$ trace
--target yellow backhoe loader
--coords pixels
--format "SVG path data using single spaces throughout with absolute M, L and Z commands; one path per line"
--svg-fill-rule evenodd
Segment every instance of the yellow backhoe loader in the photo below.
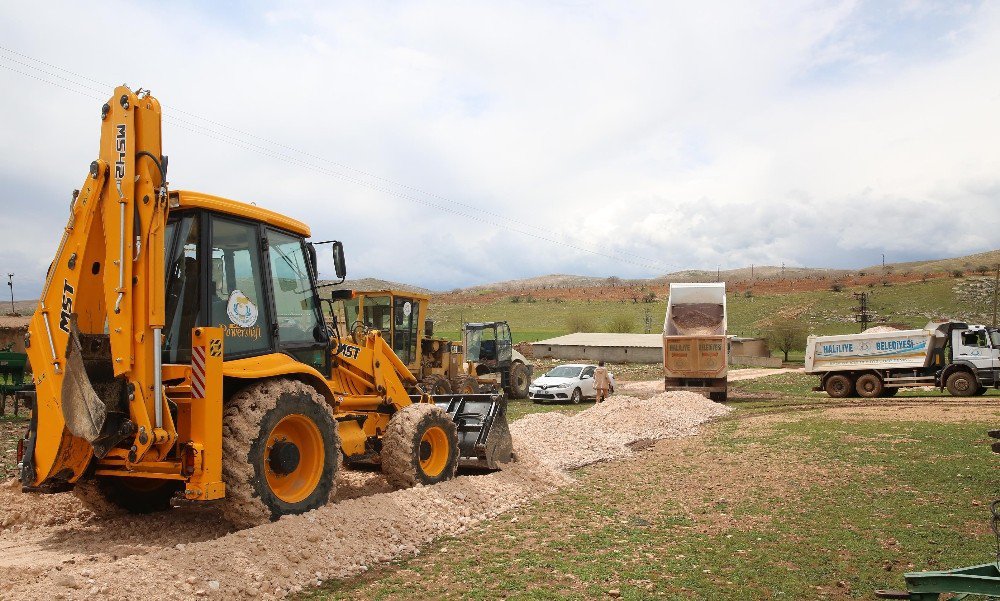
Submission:
M 167 160 L 161 151 L 161 109 L 155 97 L 122 86 L 102 109 L 100 150 L 80 190 L 73 194 L 69 219 L 25 340 L 36 385 L 31 422 L 19 448 L 22 483 L 27 490 L 47 492 L 77 486 L 86 498 L 102 498 L 139 513 L 165 508 L 177 493 L 190 500 L 222 500 L 227 517 L 241 527 L 319 507 L 333 496 L 339 459 L 378 464 L 393 485 L 432 484 L 452 477 L 459 465 L 495 468 L 513 458 L 504 400 L 499 396 L 410 394 L 415 379 L 378 330 L 369 331 L 357 341 L 338 337 L 338 328 L 324 319 L 316 270 L 316 245 L 330 244 L 338 278 L 347 274 L 340 242 L 307 243 L 311 231 L 303 223 L 256 206 L 194 192 L 167 190 Z

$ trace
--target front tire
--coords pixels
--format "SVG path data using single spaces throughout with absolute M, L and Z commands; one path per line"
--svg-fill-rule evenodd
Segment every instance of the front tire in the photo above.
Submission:
M 979 387 L 978 383 L 975 378 L 971 373 L 964 371 L 959 371 L 950 374 L 946 381 L 946 387 L 950 394 L 954 396 L 973 396 Z
M 452 393 L 452 385 L 446 376 L 436 374 L 432 374 L 424 377 L 421 383 L 424 389 L 428 394 L 435 395 L 444 395 Z
M 479 385 L 476 379 L 468 375 L 462 375 L 455 378 L 452 382 L 452 391 L 456 394 L 475 394 Z
M 226 496 L 223 508 L 224 515 L 237 527 L 244 528 L 275 520 L 282 515 L 303 513 L 326 504 L 335 491 L 336 474 L 340 458 L 340 441 L 332 409 L 326 401 L 314 388 L 297 381 L 278 379 L 258 382 L 237 393 L 226 403 L 223 420 L 223 479 L 226 485 Z
M 576 387 L 570 397 L 570 402 L 573 404 L 580 404 L 583 398 L 581 389 Z
M 456 472 L 459 458 L 457 427 L 446 412 L 437 406 L 425 403 L 417 403 L 405 407 L 394 414 L 390 420 L 382 440 L 382 470 L 388 482 L 394 487 L 405 488 L 419 484 L 429 485 L 453 478 Z
M 880 377 L 874 374 L 864 374 L 856 380 L 856 388 L 857 392 L 861 397 L 868 398 L 876 398 L 882 395 L 883 389 L 883 383 Z
M 850 397 L 854 389 L 853 383 L 850 378 L 845 375 L 840 374 L 836 374 L 827 378 L 824 387 L 825 390 L 830 397 L 840 399 Z

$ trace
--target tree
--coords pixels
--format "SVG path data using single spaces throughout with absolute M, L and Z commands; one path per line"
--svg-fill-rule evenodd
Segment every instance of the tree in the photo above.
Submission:
M 804 349 L 806 343 L 807 331 L 804 325 L 799 322 L 792 320 L 785 320 L 775 323 L 764 330 L 765 336 L 771 346 L 784 353 L 784 361 L 788 362 L 788 355 L 790 351 L 795 350 Z

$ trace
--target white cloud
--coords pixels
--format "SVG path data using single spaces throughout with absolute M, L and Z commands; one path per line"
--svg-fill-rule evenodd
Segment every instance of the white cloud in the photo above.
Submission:
M 1000 92 L 1000 15 L 990 6 L 911 2 L 883 11 L 884 3 L 827 2 L 695 3 L 357 3 L 290 3 L 277 10 L 254 6 L 237 14 L 198 5 L 143 6 L 123 2 L 101 11 L 70 3 L 48 9 L 14 3 L 0 8 L 2 45 L 100 81 L 150 87 L 165 106 L 165 151 L 171 158 L 171 184 L 271 206 L 312 224 L 316 237 L 346 240 L 351 274 L 384 277 L 439 288 L 552 272 L 649 276 L 675 268 L 738 266 L 751 262 L 845 266 L 875 262 L 881 252 L 899 260 L 1000 247 L 999 121 L 994 114 Z M 35 269 L 34 291 L 58 239 L 70 190 L 79 184 L 96 150 L 100 102 L 0 69 L 0 138 L 0 208 L 13 217 L 0 225 L 2 271 Z M 406 196 L 597 251 L 597 255 L 538 240 L 412 202 Z M 180 114 L 178 109 L 238 128 L 255 139 Z M 0 65 L 26 71 L 26 60 L 0 51 Z M 90 82 L 98 98 L 111 92 Z M 244 139 L 235 146 L 219 137 Z

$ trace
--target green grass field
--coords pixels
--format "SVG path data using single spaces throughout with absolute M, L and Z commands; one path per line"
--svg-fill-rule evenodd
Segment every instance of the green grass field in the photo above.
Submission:
M 927 281 L 875 288 L 847 288 L 840 292 L 825 290 L 754 296 L 750 298 L 732 292 L 728 298 L 729 333 L 748 337 L 758 335 L 772 320 L 786 318 L 800 319 L 812 332 L 819 335 L 859 332 L 861 327 L 854 320 L 854 308 L 857 302 L 851 293 L 863 291 L 872 293 L 870 304 L 881 321 L 920 328 L 933 318 L 949 317 L 983 323 L 989 319 L 989 306 L 985 299 L 966 299 L 959 289 L 975 279 L 935 278 Z M 457 339 L 463 322 L 505 320 L 510 323 L 515 342 L 539 340 L 570 333 L 570 320 L 589 325 L 591 331 L 609 331 L 610 322 L 618 316 L 630 320 L 633 332 L 645 332 L 647 310 L 650 317 L 650 332 L 661 332 L 665 308 L 664 300 L 652 303 L 612 302 L 599 300 L 554 302 L 539 299 L 534 302 L 513 302 L 505 299 L 493 302 L 456 304 L 431 302 L 430 317 L 436 321 L 436 334 Z
M 995 542 L 988 525 L 989 503 L 995 496 L 996 456 L 990 453 L 986 430 L 995 426 L 996 412 L 982 418 L 929 420 L 915 419 L 847 419 L 822 411 L 824 402 L 810 394 L 811 379 L 796 373 L 733 384 L 744 397 L 767 396 L 771 399 L 740 403 L 732 416 L 705 428 L 702 436 L 660 443 L 634 457 L 577 470 L 577 484 L 478 526 L 465 536 L 441 539 L 413 558 L 385 565 L 356 578 L 332 582 L 302 596 L 311 599 L 597 599 L 871 599 L 877 588 L 901 588 L 904 571 L 948 568 L 987 562 L 995 557 Z M 812 400 L 817 409 L 780 413 L 781 405 Z M 767 413 L 762 422 L 746 419 Z

